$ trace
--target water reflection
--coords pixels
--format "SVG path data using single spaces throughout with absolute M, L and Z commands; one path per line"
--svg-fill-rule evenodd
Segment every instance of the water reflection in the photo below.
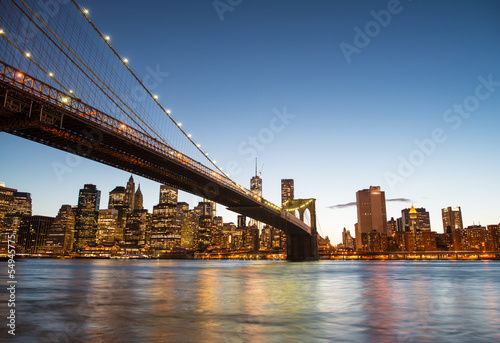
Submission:
M 165 261 L 61 260 L 26 260 L 18 264 L 19 285 L 16 308 L 18 319 L 15 341 L 22 342 L 293 342 L 448 342 L 463 341 L 486 342 L 500 341 L 500 287 L 500 264 L 495 262 L 419 261 L 337 261 L 302 263 L 289 263 L 280 261 Z

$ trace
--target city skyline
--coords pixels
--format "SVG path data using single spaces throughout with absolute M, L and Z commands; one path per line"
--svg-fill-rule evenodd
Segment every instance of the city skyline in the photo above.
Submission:
M 362 49 L 355 46 L 358 29 L 377 21 L 372 13 L 387 13 L 389 2 L 318 2 L 315 6 L 299 1 L 284 6 L 277 3 L 245 2 L 224 13 L 222 20 L 210 1 L 193 7 L 176 1 L 159 4 L 156 12 L 125 2 L 120 8 L 95 1 L 83 1 L 96 25 L 111 36 L 112 45 L 129 58 L 131 67 L 144 77 L 149 67 L 169 74 L 156 90 L 160 99 L 222 166 L 236 160 L 240 173 L 231 173 L 234 180 L 248 188 L 253 174 L 254 152 L 265 167 L 262 172 L 263 196 L 276 204 L 281 204 L 280 179 L 295 179 L 295 198 L 316 198 L 321 233 L 335 242 L 340 241 L 343 227 L 354 233 L 355 208 L 329 209 L 332 205 L 353 201 L 357 190 L 380 184 L 388 199 L 404 197 L 429 211 L 432 231 L 441 231 L 441 208 L 462 206 L 464 227 L 479 222 L 484 225 L 498 223 L 497 214 L 499 185 L 495 182 L 499 141 L 496 131 L 500 98 L 498 89 L 500 48 L 494 43 L 500 29 L 498 3 L 411 2 L 401 1 L 388 22 Z M 95 184 L 105 194 L 129 177 L 127 173 L 9 135 L 0 133 L 1 154 L 0 179 L 9 187 L 32 194 L 35 214 L 55 217 L 61 204 L 76 204 L 78 190 L 86 183 Z M 144 195 L 144 207 L 151 211 L 157 199 L 159 184 L 133 175 Z M 387 218 L 398 217 L 401 209 L 397 203 L 387 203 Z M 181 192 L 179 197 L 192 206 L 201 199 Z M 55 173 L 54 162 L 68 166 L 70 170 L 62 175 Z M 236 215 L 220 208 L 225 221 L 236 222 Z M 345 58 L 346 43 L 359 50 Z M 144 18 L 131 25 L 136 11 Z M 299 18 L 316 18 L 312 24 Z
M 483 223 L 477 222 L 462 224 L 462 216 L 461 207 L 442 207 L 440 219 L 442 225 L 438 227 L 429 227 L 430 223 L 429 212 L 423 207 L 415 209 L 413 203 L 408 207 L 400 207 L 399 215 L 391 217 L 385 214 L 385 209 L 387 205 L 384 195 L 384 191 L 378 186 L 370 186 L 369 189 L 357 190 L 356 195 L 358 202 L 340 205 L 348 207 L 355 207 L 358 214 L 357 220 L 353 225 L 353 229 L 347 229 L 355 234 L 354 238 L 358 240 L 357 245 L 361 247 L 361 233 L 367 233 L 373 231 L 390 235 L 391 232 L 417 231 L 430 231 L 438 233 L 451 233 L 450 229 L 445 228 L 445 224 L 449 221 L 448 216 L 458 212 L 458 219 L 460 224 L 453 227 L 460 229 L 479 226 L 498 226 L 500 222 Z M 142 206 L 142 196 L 139 183 L 135 189 L 135 177 L 131 175 L 126 183 L 126 187 L 118 185 L 108 192 L 103 192 L 98 186 L 88 183 L 84 184 L 78 192 L 77 202 L 60 204 L 58 212 L 65 211 L 66 207 L 74 208 L 78 218 L 78 209 L 82 200 L 82 192 L 88 192 L 96 194 L 91 202 L 84 200 L 85 206 L 104 211 L 115 209 L 116 192 L 125 194 L 126 190 L 136 190 L 134 194 L 140 193 L 141 197 L 139 201 Z M 165 185 L 159 185 L 157 192 L 157 200 L 151 209 L 144 207 L 144 213 L 153 214 L 158 206 L 167 204 L 174 207 L 181 204 L 186 204 L 186 210 L 192 209 L 194 210 L 202 204 L 214 203 L 209 200 L 201 198 L 195 207 L 179 199 L 179 191 L 175 188 Z M 31 207 L 35 208 L 35 203 L 32 199 L 29 191 L 6 186 L 0 181 L 0 186 L 9 189 L 15 190 L 21 200 L 20 205 L 24 204 L 24 198 L 29 199 Z M 378 212 L 377 207 L 381 207 L 380 213 L 375 215 L 375 219 L 363 214 L 361 217 L 368 227 L 357 229 L 360 221 L 359 215 L 365 210 Z M 121 201 L 129 206 L 142 210 L 143 207 L 136 204 L 125 196 Z M 224 224 L 233 224 L 241 227 L 240 217 L 245 218 L 239 214 L 236 221 L 228 221 L 218 214 Z M 344 241 L 343 233 L 346 228 L 342 228 L 340 240 L 336 241 L 328 237 L 333 247 Z M 418 214 L 415 229 L 410 219 L 404 217 L 412 213 Z M 33 212 L 33 216 L 49 217 L 56 220 L 58 215 L 43 215 Z M 216 210 L 212 207 L 209 211 L 212 217 L 216 218 Z M 247 218 L 249 227 L 256 223 L 251 218 Z M 391 220 L 394 220 L 394 230 L 389 227 Z M 102 197 L 104 193 L 108 193 L 108 198 Z M 372 229 L 373 225 L 377 225 L 378 229 Z M 388 199 L 392 200 L 408 200 L 406 199 Z M 285 181 L 289 182 L 294 180 L 286 179 Z

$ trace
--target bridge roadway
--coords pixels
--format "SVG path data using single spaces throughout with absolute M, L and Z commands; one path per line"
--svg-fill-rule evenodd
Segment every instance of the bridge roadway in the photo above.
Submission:
M 288 246 L 288 254 L 291 260 L 316 259 L 317 247 L 308 247 L 312 232 L 310 227 L 294 216 L 230 180 L 224 175 L 209 168 L 150 136 L 129 126 L 70 95 L 62 92 L 0 61 L 0 130 L 27 139 L 78 155 L 115 167 L 214 201 L 225 206 L 230 210 L 270 225 L 284 231 L 289 237 L 290 242 L 305 239 L 306 248 L 298 249 Z

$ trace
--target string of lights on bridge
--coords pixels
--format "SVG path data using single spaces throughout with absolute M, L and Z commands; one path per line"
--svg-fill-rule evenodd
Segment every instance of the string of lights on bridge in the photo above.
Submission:
M 195 143 L 190 133 L 186 133 L 182 128 L 182 123 L 175 121 L 171 115 L 171 111 L 163 107 L 158 100 L 158 95 L 151 93 L 131 69 L 128 64 L 130 59 L 120 56 L 110 44 L 111 37 L 100 32 L 95 25 L 91 22 L 88 9 L 81 7 L 73 0 L 71 1 L 114 54 L 159 107 L 192 144 L 202 153 L 213 166 L 233 184 L 248 195 L 255 198 L 267 206 L 277 211 L 282 210 L 278 206 L 252 193 L 245 188 L 229 178 L 229 174 L 224 173 L 221 167 L 217 166 L 216 161 L 208 157 L 208 152 L 204 152 L 201 148 L 201 144 Z M 48 70 L 35 60 L 35 56 L 30 51 L 24 51 L 8 38 L 6 30 L 0 27 L 0 35 L 25 57 L 52 80 L 67 94 L 59 100 L 65 105 L 71 101 L 80 101 L 75 94 L 75 90 L 69 89 L 63 85 L 52 71 Z M 152 129 L 131 109 L 109 87 L 106 83 L 97 76 L 78 56 L 23 0 L 21 1 L 31 12 L 75 57 L 111 92 L 153 132 L 168 145 L 156 132 Z M 61 49 L 17 4 L 15 4 L 23 13 L 26 17 L 34 23 L 41 32 L 45 34 L 48 39 L 66 55 L 66 56 L 82 73 L 126 115 L 139 127 L 142 127 L 118 104 L 79 66 L 64 52 Z M 17 77 L 24 80 L 24 75 L 19 72 Z M 125 124 L 121 125 L 126 128 Z
M 182 123 L 175 120 L 171 115 L 171 110 L 163 107 L 158 100 L 159 99 L 158 95 L 151 93 L 143 83 L 137 76 L 129 66 L 129 59 L 121 56 L 111 45 L 110 41 L 111 37 L 107 34 L 103 34 L 93 23 L 90 18 L 90 13 L 89 9 L 80 6 L 73 0 L 70 1 L 77 7 L 80 12 L 97 33 L 99 35 L 125 67 L 143 88 L 146 92 L 160 108 L 170 119 L 178 128 L 184 135 L 205 157 L 212 165 L 236 185 L 239 187 L 242 187 L 228 177 L 230 175 L 223 172 L 223 168 L 218 166 L 216 161 L 208 157 L 208 152 L 204 152 L 201 148 L 201 144 L 195 142 L 192 138 L 192 134 L 186 132 L 182 127 Z

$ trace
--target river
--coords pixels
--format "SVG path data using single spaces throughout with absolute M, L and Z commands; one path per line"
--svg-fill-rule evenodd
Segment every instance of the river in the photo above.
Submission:
M 15 336 L 8 335 L 7 319 L 3 319 L 0 341 L 27 342 L 485 342 L 500 342 L 500 261 L 328 261 L 293 263 L 282 261 L 120 260 L 77 259 L 73 260 L 39 259 L 25 259 L 16 263 L 15 320 Z M 7 268 L 2 268 L 1 317 L 8 317 Z

